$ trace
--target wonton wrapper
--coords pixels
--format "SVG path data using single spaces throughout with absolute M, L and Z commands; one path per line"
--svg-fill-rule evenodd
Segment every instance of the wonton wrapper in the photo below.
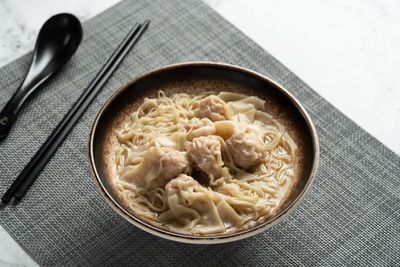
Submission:
M 225 232 L 226 228 L 243 223 L 243 220 L 225 200 L 217 193 L 210 191 L 203 187 L 195 180 L 191 177 L 186 175 L 181 175 L 170 181 L 166 186 L 166 190 L 165 194 L 167 202 L 169 206 L 169 210 L 161 214 L 158 218 L 159 221 L 181 230 L 188 230 L 195 234 L 212 234 Z
M 203 136 L 196 138 L 190 143 L 189 143 L 187 148 L 188 156 L 200 170 L 207 174 L 210 178 L 231 177 L 228 168 L 224 167 L 224 163 L 222 159 L 221 149 L 221 145 L 220 141 L 217 136 L 213 135 Z
M 185 151 L 180 151 L 177 149 L 184 147 L 185 139 L 179 133 L 168 137 L 159 138 L 158 142 L 155 142 L 156 145 L 151 147 L 143 152 L 140 156 L 136 156 L 134 160 L 132 160 L 135 164 L 126 166 L 119 174 L 121 180 L 127 182 L 132 183 L 138 187 L 141 187 L 147 189 L 154 189 L 158 187 L 162 187 L 170 180 L 182 173 L 190 173 L 190 165 Z M 162 143 L 164 147 L 161 146 Z
M 248 96 L 240 94 L 228 92 L 222 92 L 217 96 L 226 102 L 227 102 L 227 105 L 230 110 L 231 117 L 230 119 L 243 125 L 254 123 L 256 120 L 261 122 L 266 125 L 271 123 L 273 118 L 272 116 L 265 112 L 265 101 L 259 98 L 252 96 Z

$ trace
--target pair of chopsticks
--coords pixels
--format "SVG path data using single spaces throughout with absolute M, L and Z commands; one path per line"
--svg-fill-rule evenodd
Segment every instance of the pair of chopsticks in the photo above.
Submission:
M 135 24 L 132 29 L 96 76 L 60 122 L 51 134 L 19 175 L 6 192 L 2 198 L 2 204 L 8 204 L 14 196 L 17 201 L 21 200 L 34 182 L 40 173 L 65 139 L 70 131 L 78 121 L 83 114 L 117 68 L 132 47 L 134 46 L 146 29 L 150 21 L 146 20 L 143 24 Z

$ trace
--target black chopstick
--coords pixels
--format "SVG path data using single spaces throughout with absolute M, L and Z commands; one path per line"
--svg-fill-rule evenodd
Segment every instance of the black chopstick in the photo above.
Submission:
M 146 29 L 150 21 L 147 20 L 141 25 L 136 24 L 109 59 L 80 97 L 75 103 L 45 142 L 23 170 L 7 191 L 2 198 L 2 203 L 5 204 L 9 203 L 13 196 L 18 200 L 21 200 L 47 163 L 57 150 L 70 131 L 80 118 L 93 100 L 108 80 L 130 50 L 136 43 Z
M 40 172 L 56 151 L 68 134 L 73 127 L 108 80 L 129 51 L 138 40 L 149 24 L 149 21 L 145 21 L 143 25 L 135 25 L 131 31 L 124 40 L 92 82 L 85 91 L 85 92 L 79 100 L 79 104 L 73 106 L 74 111 L 68 114 L 68 118 L 64 122 L 62 128 L 63 129 L 58 135 L 54 135 L 54 139 L 47 152 L 39 156 L 40 158 L 39 164 L 43 164 L 43 166 L 38 165 L 31 168 L 31 172 L 17 190 L 14 195 L 17 200 L 21 200 L 35 180 Z

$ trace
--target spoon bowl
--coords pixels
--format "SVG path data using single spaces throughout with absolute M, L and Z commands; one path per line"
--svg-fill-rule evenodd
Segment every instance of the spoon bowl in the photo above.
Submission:
M 54 16 L 47 20 L 42 27 L 39 32 L 33 53 L 32 61 L 28 73 L 23 81 L 12 97 L 0 113 L 0 140 L 3 140 L 8 134 L 21 108 L 25 102 L 34 91 L 55 72 L 65 65 L 77 49 L 82 39 L 82 27 L 78 18 L 71 14 L 66 13 L 62 13 Z

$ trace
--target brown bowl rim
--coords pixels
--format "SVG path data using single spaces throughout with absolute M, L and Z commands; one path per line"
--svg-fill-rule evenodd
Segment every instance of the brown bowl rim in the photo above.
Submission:
M 250 69 L 236 65 L 218 62 L 198 61 L 177 63 L 164 66 L 148 71 L 129 81 L 116 90 L 106 101 L 97 113 L 90 130 L 88 143 L 88 155 L 91 175 L 97 188 L 104 199 L 112 209 L 132 224 L 141 229 L 154 235 L 171 240 L 185 243 L 204 244 L 209 244 L 224 243 L 243 239 L 260 233 L 280 222 L 290 214 L 301 202 L 311 187 L 316 175 L 319 159 L 319 143 L 316 129 L 309 115 L 305 109 L 301 104 L 289 91 L 279 84 L 266 76 Z M 104 112 L 118 96 L 126 91 L 130 86 L 139 81 L 159 72 L 177 68 L 192 67 L 195 66 L 204 66 L 224 68 L 242 72 L 255 77 L 271 84 L 275 89 L 279 90 L 294 104 L 305 120 L 310 131 L 313 148 L 313 155 L 312 166 L 309 178 L 304 187 L 291 204 L 283 210 L 271 221 L 265 222 L 240 232 L 235 232 L 226 234 L 219 236 L 193 236 L 177 233 L 163 229 L 147 223 L 141 220 L 121 206 L 108 192 L 102 182 L 96 168 L 94 156 L 94 140 L 97 126 Z

